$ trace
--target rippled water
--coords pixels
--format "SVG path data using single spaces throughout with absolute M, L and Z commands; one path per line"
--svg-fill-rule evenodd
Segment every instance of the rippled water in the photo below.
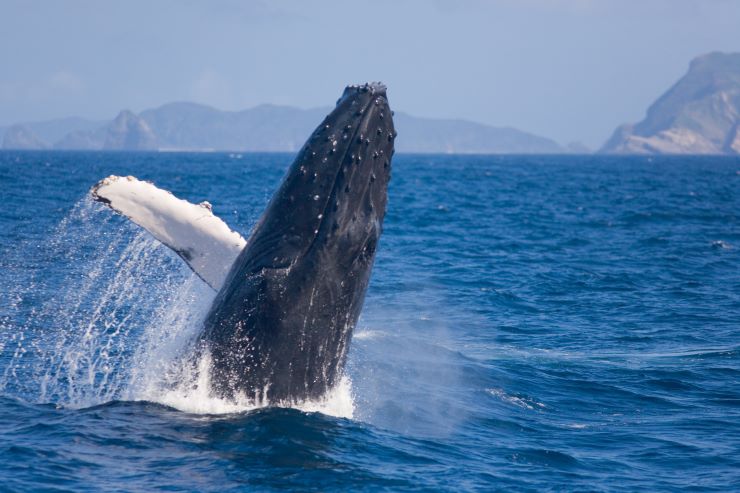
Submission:
M 351 348 L 347 382 L 325 401 L 284 409 L 215 401 L 197 383 L 177 389 L 177 356 L 197 328 L 212 295 L 173 254 L 121 218 L 84 198 L 91 185 L 108 174 L 137 175 L 194 202 L 210 200 L 215 213 L 246 235 L 292 159 L 289 155 L 82 153 L 3 153 L 0 161 L 0 489 L 21 490 L 265 490 L 502 490 L 655 491 L 740 489 L 740 177 L 740 158 L 396 156 L 386 226 L 362 317 Z

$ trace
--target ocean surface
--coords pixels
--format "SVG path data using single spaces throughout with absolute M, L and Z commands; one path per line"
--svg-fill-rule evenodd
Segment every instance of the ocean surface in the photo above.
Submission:
M 364 309 L 352 343 L 347 374 L 339 388 L 321 401 L 280 408 L 225 402 L 210 396 L 203 385 L 166 386 L 214 294 L 167 248 L 87 196 L 90 187 L 109 174 L 138 176 L 192 202 L 211 201 L 215 213 L 246 236 L 293 158 L 287 154 L 71 153 L 1 152 L 0 167 L 0 491 L 486 491 L 740 491 L 740 159 L 711 157 L 491 156 L 398 155 L 394 160 L 387 219 Z

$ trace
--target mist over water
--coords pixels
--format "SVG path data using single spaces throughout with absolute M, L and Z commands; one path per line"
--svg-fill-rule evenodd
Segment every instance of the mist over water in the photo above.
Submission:
M 194 361 L 189 348 L 215 295 L 177 256 L 127 221 L 85 197 L 90 187 L 108 174 L 136 175 L 195 203 L 209 199 L 216 214 L 246 237 L 292 158 L 286 155 L 86 153 L 6 153 L 0 155 L 0 342 L 0 475 L 9 490 L 148 490 L 162 488 L 201 491 L 250 489 L 349 490 L 515 490 L 674 491 L 678 489 L 729 491 L 740 488 L 740 331 L 740 193 L 740 160 L 728 158 L 396 156 L 384 233 L 364 309 L 351 346 L 345 380 L 326 400 L 278 408 L 244 399 L 229 403 L 211 396 L 207 379 L 208 357 Z

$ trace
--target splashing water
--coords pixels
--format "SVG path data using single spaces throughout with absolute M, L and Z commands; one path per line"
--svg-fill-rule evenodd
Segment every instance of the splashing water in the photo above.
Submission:
M 17 268 L 1 283 L 9 301 L 7 309 L 0 313 L 0 364 L 0 391 L 6 393 L 12 387 L 13 393 L 26 400 L 74 408 L 88 407 L 116 400 L 141 400 L 161 403 L 189 413 L 221 414 L 247 411 L 271 404 L 243 398 L 225 400 L 214 396 L 208 379 L 210 360 L 207 353 L 192 365 L 192 346 L 215 293 L 185 266 L 175 254 L 135 226 L 86 197 L 77 203 L 43 244 L 36 247 L 35 269 Z M 354 410 L 350 381 L 346 376 L 335 389 L 321 400 L 290 404 L 301 410 L 351 418 Z M 19 251 L 32 251 L 33 245 L 23 244 Z

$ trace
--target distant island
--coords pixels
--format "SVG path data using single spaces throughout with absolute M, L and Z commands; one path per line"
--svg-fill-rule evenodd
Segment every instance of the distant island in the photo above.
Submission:
M 265 105 L 242 111 L 222 111 L 205 105 L 187 102 L 168 104 L 136 114 L 126 110 L 122 111 L 111 121 L 92 121 L 79 118 L 70 118 L 41 122 L 18 124 L 1 130 L 3 149 L 114 150 L 215 151 L 297 151 L 320 120 L 330 112 L 331 108 L 300 109 L 292 107 Z M 570 152 L 584 152 L 585 148 L 574 145 L 565 148 L 550 139 L 507 127 L 495 127 L 463 120 L 421 118 L 398 112 L 394 118 L 399 135 L 396 145 L 397 151 L 422 153 L 547 154 Z
M 691 62 L 688 73 L 649 108 L 645 119 L 638 123 L 619 126 L 599 152 L 623 154 L 722 154 L 735 155 L 740 154 L 740 54 L 711 53 L 695 59 Z

